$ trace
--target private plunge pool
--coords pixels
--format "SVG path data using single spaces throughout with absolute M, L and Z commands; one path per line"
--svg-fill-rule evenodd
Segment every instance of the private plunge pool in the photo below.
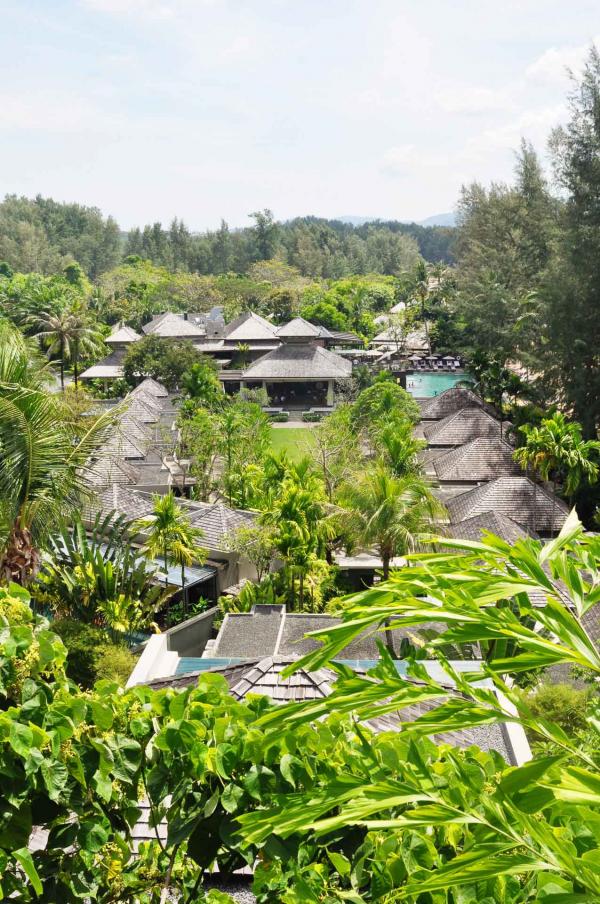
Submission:
M 464 373 L 444 373 L 423 371 L 425 372 L 415 372 L 406 374 L 406 388 L 414 397 L 421 398 L 431 398 L 451 388 L 461 381 L 466 381 L 470 378 Z

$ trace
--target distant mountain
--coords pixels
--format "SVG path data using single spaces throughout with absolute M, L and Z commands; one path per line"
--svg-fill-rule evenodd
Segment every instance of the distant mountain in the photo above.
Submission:
M 345 216 L 334 217 L 333 219 L 343 223 L 349 224 L 355 226 L 361 226 L 367 223 L 376 222 L 378 218 L 374 217 L 363 217 L 359 216 L 343 215 Z
M 454 212 L 449 212 L 431 216 L 419 222 L 418 225 L 425 226 L 441 226 L 452 227 L 456 226 L 456 216 Z
M 456 225 L 456 218 L 453 212 L 440 214 L 431 216 L 421 221 L 399 220 L 398 222 L 409 224 L 413 222 L 421 226 L 445 226 L 452 227 Z M 383 220 L 387 222 L 386 218 L 366 217 L 350 215 L 339 216 L 334 218 L 335 220 L 355 226 L 361 226 L 367 223 Z

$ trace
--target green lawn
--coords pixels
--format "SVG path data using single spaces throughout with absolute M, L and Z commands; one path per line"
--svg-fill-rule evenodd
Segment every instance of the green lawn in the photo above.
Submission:
M 305 427 L 271 428 L 271 444 L 274 452 L 278 453 L 285 450 L 292 461 L 298 460 L 308 453 L 308 449 L 312 444 L 312 432 L 310 428 Z

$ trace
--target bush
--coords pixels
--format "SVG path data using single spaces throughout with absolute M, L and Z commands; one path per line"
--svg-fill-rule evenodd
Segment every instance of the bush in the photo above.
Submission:
M 322 415 L 318 413 L 314 412 L 302 412 L 302 420 L 306 422 L 317 422 L 321 420 Z
M 587 727 L 586 718 L 590 693 L 584 690 L 578 690 L 569 685 L 561 685 L 541 684 L 532 692 L 526 695 L 525 699 L 535 716 L 540 717 L 557 724 L 570 736 Z
M 270 420 L 273 422 L 287 422 L 289 419 L 289 414 L 281 412 L 276 414 L 270 415 Z
M 136 658 L 126 647 L 111 642 L 104 631 L 99 627 L 82 623 L 74 619 L 65 618 L 52 622 L 52 629 L 62 640 L 68 651 L 66 670 L 68 677 L 85 689 L 92 688 L 99 678 L 109 678 L 124 684 L 133 668 Z
M 0 617 L 6 619 L 8 625 L 19 625 L 31 623 L 33 619 L 32 613 L 28 603 L 29 597 L 22 587 L 12 584 L 8 588 L 0 586 Z
M 118 682 L 120 685 L 125 685 L 135 665 L 137 658 L 130 650 L 123 646 L 107 643 L 99 649 L 95 664 L 96 680 L 107 679 Z

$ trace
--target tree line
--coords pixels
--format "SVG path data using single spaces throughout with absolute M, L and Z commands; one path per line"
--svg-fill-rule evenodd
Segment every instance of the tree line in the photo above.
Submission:
M 24 272 L 36 271 L 46 275 L 56 272 L 72 261 L 78 262 L 92 281 L 121 263 L 124 258 L 135 255 L 171 270 L 202 274 L 245 273 L 255 261 L 277 258 L 294 266 L 305 276 L 313 278 L 340 278 L 347 275 L 368 273 L 397 274 L 418 254 L 431 261 L 451 261 L 454 230 L 446 227 L 426 227 L 394 221 L 369 223 L 358 227 L 340 221 L 305 217 L 279 224 L 268 210 L 252 213 L 252 224 L 245 228 L 231 229 L 223 219 L 218 230 L 193 233 L 179 217 L 166 227 L 158 221 L 123 233 L 113 217 L 104 217 L 99 209 L 74 203 L 63 203 L 39 196 L 33 199 L 8 194 L 0 205 L 0 258 L 13 270 Z

